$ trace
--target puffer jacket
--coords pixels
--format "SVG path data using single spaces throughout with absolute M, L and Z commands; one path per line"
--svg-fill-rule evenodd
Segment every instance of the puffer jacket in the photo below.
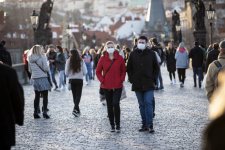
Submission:
M 213 61 L 209 66 L 206 76 L 206 79 L 205 88 L 208 99 L 210 100 L 212 96 L 214 91 L 215 91 L 216 87 L 215 88 L 215 83 L 217 76 L 217 72 L 218 74 L 219 69 L 215 64 Z M 225 54 L 221 54 L 218 56 L 218 60 L 223 67 L 225 64 Z
M 189 60 L 188 53 L 186 50 L 184 51 L 177 50 L 175 55 L 176 63 L 176 68 L 188 68 L 189 64 Z
M 32 79 L 39 78 L 47 77 L 47 73 L 45 72 L 49 72 L 49 67 L 47 61 L 47 57 L 44 55 L 33 55 L 35 54 L 28 56 L 29 68 L 31 73 L 31 77 Z M 43 71 L 37 66 L 39 65 L 43 70 Z

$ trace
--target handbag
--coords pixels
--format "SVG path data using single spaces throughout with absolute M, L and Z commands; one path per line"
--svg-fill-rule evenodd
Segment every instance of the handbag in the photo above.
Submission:
M 47 78 L 49 83 L 51 87 L 53 86 L 52 83 L 51 78 L 49 72 L 44 71 L 37 63 L 36 61 L 35 63 L 43 72 L 47 74 Z

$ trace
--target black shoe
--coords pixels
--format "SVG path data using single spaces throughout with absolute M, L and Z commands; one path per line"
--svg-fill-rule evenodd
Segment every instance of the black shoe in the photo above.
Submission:
M 80 116 L 80 112 L 76 110 L 73 110 L 72 114 L 76 117 L 79 117 Z
M 56 86 L 54 90 L 56 91 L 58 88 L 58 86 Z
M 43 113 L 43 118 L 48 119 L 50 119 L 50 117 L 47 113 Z
M 33 114 L 34 118 L 35 119 L 39 119 L 41 117 L 36 113 Z
M 113 126 L 112 125 L 110 133 L 111 132 L 115 132 L 115 126 Z
M 139 130 L 139 132 L 149 131 L 148 130 L 148 128 L 146 126 L 142 126 Z
M 194 85 L 194 87 L 197 87 L 197 85 Z
M 120 126 L 116 126 L 116 132 L 119 133 L 120 133 Z
M 154 133 L 155 132 L 153 128 L 153 124 L 152 126 L 150 126 L 149 130 L 148 128 L 149 133 Z

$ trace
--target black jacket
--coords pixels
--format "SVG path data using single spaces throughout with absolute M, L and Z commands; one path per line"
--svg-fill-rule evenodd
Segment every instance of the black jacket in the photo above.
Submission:
M 207 54 L 206 61 L 206 73 L 207 71 L 210 63 L 211 63 L 215 60 L 217 60 L 220 52 L 219 50 L 214 49 L 212 50 Z
M 217 118 L 210 123 L 207 127 L 204 133 L 203 138 L 203 146 L 202 150 L 224 150 L 225 148 L 225 141 L 224 143 L 225 135 L 225 114 L 223 114 L 223 115 Z
M 9 52 L 7 51 L 5 47 L 0 44 L 0 61 L 1 61 L 5 64 L 10 65 L 8 66 L 12 66 L 11 56 Z
M 176 70 L 176 61 L 175 57 L 176 49 L 172 49 L 172 51 L 170 51 L 170 50 L 166 48 L 165 55 L 166 62 L 167 66 L 167 70 L 170 72 L 175 72 Z
M 192 65 L 193 69 L 195 66 L 196 68 L 203 67 L 204 55 L 204 51 L 198 46 L 196 46 L 192 49 L 191 50 L 189 54 L 189 58 L 193 59 L 192 60 Z
M 2 145 L 9 146 L 15 145 L 15 124 L 22 125 L 23 125 L 24 117 L 24 95 L 23 90 L 21 86 L 18 81 L 17 75 L 15 70 L 10 67 L 3 65 L 0 64 L 0 96 L 1 94 L 0 103 L 0 120 L 1 118 L 0 127 L 0 148 Z
M 151 50 L 152 49 L 147 48 L 146 49 L 142 51 L 143 50 L 136 49 L 133 51 L 132 51 L 128 60 L 127 69 L 129 81 L 132 83 L 132 90 L 135 91 L 141 91 L 154 90 L 155 86 L 155 84 L 154 84 L 157 77 L 159 71 L 159 67 L 155 53 Z
M 50 68 L 57 66 L 56 65 L 57 53 L 54 51 L 50 51 L 47 56 L 48 58 L 48 60 L 55 60 L 55 62 L 49 62 L 50 64 Z

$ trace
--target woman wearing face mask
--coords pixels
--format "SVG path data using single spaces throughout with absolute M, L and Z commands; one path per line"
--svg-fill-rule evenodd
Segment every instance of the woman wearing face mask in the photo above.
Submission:
M 101 88 L 103 88 L 106 99 L 107 105 L 108 115 L 111 127 L 111 132 L 115 132 L 115 130 L 120 133 L 120 99 L 122 91 L 123 83 L 125 79 L 126 71 L 124 59 L 120 56 L 118 51 L 116 50 L 115 49 L 115 45 L 112 41 L 108 41 L 105 46 L 105 51 L 99 61 L 96 70 L 96 74 L 98 78 L 101 83 Z

